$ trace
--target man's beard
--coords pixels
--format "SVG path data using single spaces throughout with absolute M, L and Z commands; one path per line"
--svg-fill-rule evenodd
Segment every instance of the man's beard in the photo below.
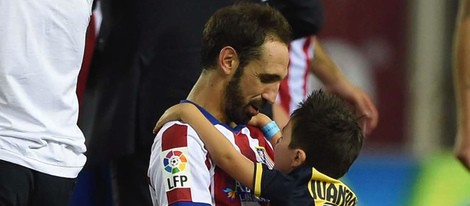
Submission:
M 234 122 L 237 124 L 247 124 L 251 119 L 253 115 L 248 112 L 248 108 L 251 105 L 260 111 L 267 103 L 267 101 L 261 98 L 256 100 L 249 101 L 246 105 L 243 101 L 243 97 L 241 93 L 240 78 L 241 74 L 237 74 L 238 72 L 242 72 L 242 68 L 238 68 L 236 72 L 233 77 L 228 84 L 225 94 L 225 112 L 229 120 Z

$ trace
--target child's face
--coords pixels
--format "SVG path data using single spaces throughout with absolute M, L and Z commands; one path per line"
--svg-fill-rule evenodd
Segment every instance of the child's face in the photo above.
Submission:
M 275 145 L 274 147 L 275 157 L 275 168 L 284 173 L 287 174 L 294 169 L 294 160 L 296 156 L 296 150 L 294 149 L 289 148 L 288 144 L 289 145 L 291 141 L 292 131 L 292 123 L 290 120 L 287 125 L 283 128 L 282 132 L 282 136 Z

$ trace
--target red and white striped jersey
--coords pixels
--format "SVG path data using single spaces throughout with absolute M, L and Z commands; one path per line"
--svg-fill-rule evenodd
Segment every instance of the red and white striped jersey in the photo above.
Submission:
M 164 125 L 158 133 L 153 144 L 148 173 L 150 190 L 154 205 L 170 205 L 178 203 L 180 205 L 265 205 L 267 200 L 255 197 L 250 190 L 236 181 L 214 164 L 198 135 L 192 127 L 185 123 L 177 121 L 173 121 Z M 235 148 L 251 160 L 257 162 L 262 162 L 270 167 L 274 164 L 272 160 L 274 154 L 270 143 L 265 138 L 260 130 L 254 127 L 248 126 L 240 126 L 232 128 L 220 122 L 202 108 L 200 110 L 228 140 L 232 143 Z
M 314 38 L 308 36 L 291 41 L 289 48 L 290 61 L 288 68 L 288 74 L 286 78 L 282 80 L 279 90 L 277 101 L 288 114 L 290 114 L 297 108 L 299 103 L 303 100 L 310 90 L 309 75 L 309 70 L 314 54 Z

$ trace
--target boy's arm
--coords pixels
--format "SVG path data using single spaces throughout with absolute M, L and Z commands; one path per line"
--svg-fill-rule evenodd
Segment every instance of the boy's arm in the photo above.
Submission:
M 216 164 L 232 177 L 251 189 L 256 196 L 261 196 L 277 203 L 289 200 L 294 188 L 293 180 L 279 171 L 270 169 L 265 165 L 261 163 L 254 163 L 250 160 L 234 149 L 233 145 L 205 118 L 195 106 L 191 104 L 187 104 L 187 108 L 183 109 L 182 112 L 181 119 L 191 125 L 199 135 Z M 265 122 L 272 122 L 268 117 L 261 119 L 258 126 L 265 125 Z M 280 132 L 278 132 L 274 135 L 280 137 Z M 274 137 L 270 139 L 275 139 Z
M 276 122 L 272 123 L 270 123 L 274 121 L 271 119 L 266 115 L 262 113 L 260 113 L 255 116 L 252 117 L 248 124 L 252 125 L 261 129 L 266 136 L 266 131 L 265 130 L 268 124 L 276 124 Z M 267 136 L 265 137 L 271 144 L 274 147 L 278 140 L 282 135 L 280 131 L 280 130 L 276 132 L 270 137 Z
M 244 185 L 253 190 L 254 182 L 254 173 L 255 168 L 254 163 L 236 150 L 230 142 L 226 139 L 224 135 L 217 130 L 204 116 L 195 106 L 189 103 L 182 103 L 172 107 L 166 111 L 159 120 L 153 132 L 160 130 L 158 129 L 165 123 L 172 120 L 180 119 L 192 126 L 204 143 L 212 158 L 220 168 L 221 168 L 232 177 Z
M 165 111 L 165 113 L 161 116 L 153 130 L 153 133 L 156 134 L 161 127 L 166 123 L 173 120 L 181 120 L 183 115 L 184 111 L 181 111 L 187 106 L 181 106 L 187 104 L 191 105 L 190 110 L 194 109 L 196 110 L 192 111 L 199 115 L 203 117 L 203 116 L 192 104 L 188 103 L 180 103 L 182 104 L 172 106 L 172 107 Z M 263 130 L 263 127 L 272 122 L 273 120 L 266 115 L 262 113 L 257 114 L 257 115 L 252 117 L 248 124 L 259 128 Z M 282 135 L 281 131 L 279 130 L 280 131 L 273 133 L 275 134 L 270 137 L 266 137 L 273 147 L 274 147 L 278 140 Z M 214 126 L 209 122 L 210 123 L 206 125 L 209 125 Z M 193 112 L 188 112 L 188 113 L 192 113 Z
M 177 119 L 181 119 L 191 125 L 201 138 L 215 163 L 232 177 L 251 189 L 256 196 L 262 196 L 272 200 L 287 199 L 291 187 L 293 187 L 293 180 L 280 172 L 276 170 L 269 170 L 267 166 L 260 163 L 254 163 L 237 151 L 233 146 L 202 114 L 195 106 L 189 103 L 182 103 L 172 107 L 166 111 L 159 120 L 154 130 L 155 132 L 166 122 Z M 261 117 L 251 120 L 250 124 L 260 127 L 271 121 L 268 117 Z M 280 132 L 277 132 L 273 138 L 277 140 L 280 136 Z

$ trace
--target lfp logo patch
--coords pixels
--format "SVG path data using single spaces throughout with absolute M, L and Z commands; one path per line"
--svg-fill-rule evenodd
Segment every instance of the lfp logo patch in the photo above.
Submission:
M 188 159 L 188 152 L 186 147 L 179 147 L 168 150 L 162 152 L 163 159 L 162 164 L 163 162 L 163 171 L 164 169 L 163 175 L 165 183 L 165 189 L 167 192 L 174 189 L 183 188 L 191 188 L 191 176 L 189 164 L 190 159 Z
M 163 160 L 164 167 L 166 171 L 172 174 L 175 174 L 182 171 L 186 168 L 187 160 L 187 159 L 183 153 L 183 152 L 176 150 L 172 150 L 168 152 L 166 156 Z

